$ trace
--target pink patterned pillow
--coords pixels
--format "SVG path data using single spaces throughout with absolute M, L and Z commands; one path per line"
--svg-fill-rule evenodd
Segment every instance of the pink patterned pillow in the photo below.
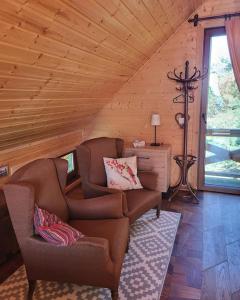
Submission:
M 109 158 L 103 158 L 107 177 L 107 184 L 109 188 L 113 188 L 123 190 L 139 189 L 143 188 L 137 175 L 137 160 L 136 156 L 131 156 L 133 157 L 121 158 L 117 159 Z
M 45 210 L 35 206 L 34 221 L 35 232 L 48 242 L 60 246 L 66 246 L 74 244 L 78 239 L 84 237 L 82 233 L 65 223 L 60 220 L 56 215 L 52 214 Z

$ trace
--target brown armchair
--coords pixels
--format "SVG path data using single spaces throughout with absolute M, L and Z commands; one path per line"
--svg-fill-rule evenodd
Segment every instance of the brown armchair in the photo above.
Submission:
M 33 294 L 36 280 L 41 280 L 65 282 L 69 282 L 81 285 L 91 285 L 111 289 L 112 299 L 118 299 L 118 290 L 121 268 L 128 241 L 129 227 L 129 220 L 123 216 L 123 200 L 121 194 L 104 196 L 97 199 L 67 199 L 63 192 L 66 183 L 67 167 L 67 161 L 60 159 L 39 159 L 25 166 L 16 172 L 12 177 L 9 184 L 3 186 L 10 215 L 20 248 L 26 268 L 29 285 L 29 300 Z M 71 246 L 56 246 L 45 241 L 33 233 L 33 222 L 34 208 L 35 202 L 40 207 L 54 213 L 64 221 L 80 231 L 86 236 Z
M 157 217 L 159 217 L 161 205 L 161 192 L 156 191 L 157 181 L 157 174 L 148 171 L 148 172 L 143 171 L 137 173 L 144 188 L 136 190 L 121 191 L 114 189 L 107 188 L 107 180 L 104 166 L 103 157 L 118 158 L 122 157 L 124 144 L 123 139 L 100 137 L 102 138 L 97 138 L 86 141 L 77 147 L 77 155 L 79 171 L 82 181 L 82 187 L 85 198 L 96 197 L 116 193 L 123 193 L 125 198 L 124 205 L 124 214 L 129 217 L 131 223 L 132 223 L 143 214 L 150 209 L 156 207 L 157 209 Z

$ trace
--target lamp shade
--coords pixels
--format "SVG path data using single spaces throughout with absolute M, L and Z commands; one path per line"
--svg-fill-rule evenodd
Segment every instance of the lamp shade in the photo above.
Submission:
M 156 126 L 160 125 L 160 118 L 159 114 L 155 113 L 153 113 L 152 116 L 151 120 L 151 124 L 152 126 Z

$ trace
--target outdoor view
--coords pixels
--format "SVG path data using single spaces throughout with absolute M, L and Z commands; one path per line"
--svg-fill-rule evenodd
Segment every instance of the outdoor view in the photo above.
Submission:
M 212 37 L 211 42 L 210 72 L 207 117 L 206 151 L 205 164 L 205 184 L 209 185 L 222 186 L 233 188 L 240 188 L 240 94 L 235 80 L 231 63 L 227 41 L 227 37 L 225 36 L 220 36 Z
M 67 155 L 60 157 L 68 161 L 68 173 L 71 173 L 74 169 L 74 159 L 73 152 L 67 154 L 65 154 Z

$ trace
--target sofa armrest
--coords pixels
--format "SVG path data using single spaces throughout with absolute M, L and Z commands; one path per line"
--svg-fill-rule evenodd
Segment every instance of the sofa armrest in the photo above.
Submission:
M 102 196 L 110 194 L 121 194 L 123 197 L 123 212 L 125 216 L 127 216 L 128 210 L 126 195 L 124 192 L 124 191 L 116 189 L 106 187 L 98 185 L 88 182 L 84 182 L 83 185 L 87 188 L 88 192 L 87 198 L 93 198 Z
M 69 209 L 71 219 L 103 219 L 116 218 L 120 218 L 124 217 L 123 211 L 124 201 L 123 197 L 123 193 L 114 193 L 116 194 L 111 194 L 95 198 L 81 199 L 66 198 Z
M 151 190 L 156 190 L 157 186 L 157 182 L 158 174 L 150 171 L 139 171 L 138 174 L 139 179 L 144 188 Z

